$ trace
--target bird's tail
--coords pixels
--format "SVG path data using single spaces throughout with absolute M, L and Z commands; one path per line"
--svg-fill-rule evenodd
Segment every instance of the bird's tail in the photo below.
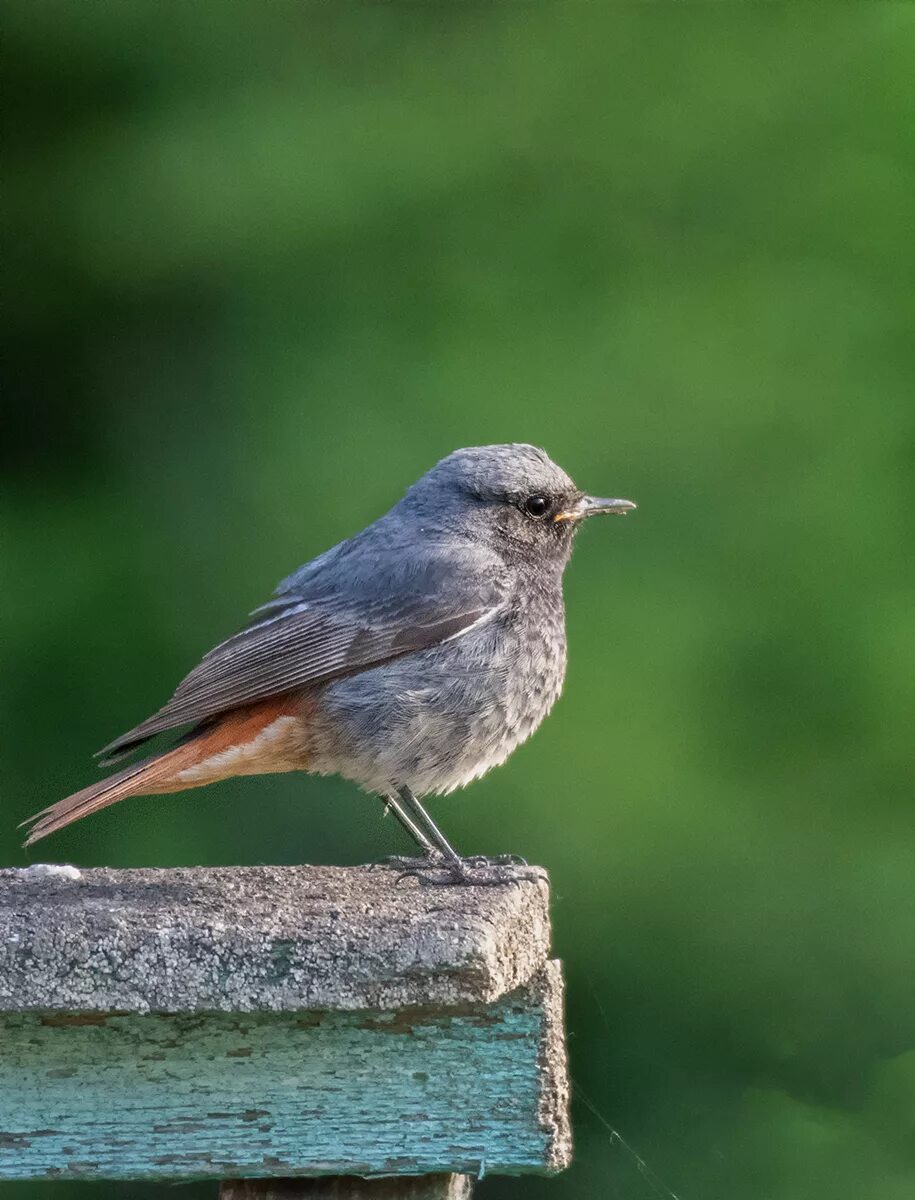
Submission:
M 200 786 L 238 774 L 255 774 L 291 770 L 306 765 L 295 757 L 293 748 L 300 726 L 294 703 L 288 698 L 280 698 L 233 711 L 176 747 L 133 764 L 110 776 L 76 792 L 27 819 L 22 825 L 31 825 L 23 845 L 27 846 L 78 820 L 129 797 L 174 792 Z M 268 729 L 273 736 L 277 721 L 276 736 L 261 737 Z
M 131 796 L 178 790 L 166 785 L 181 768 L 179 761 L 185 759 L 189 745 L 144 760 L 128 767 L 107 778 L 74 793 L 29 818 L 23 825 L 32 823 L 23 845 L 27 846 L 75 821 Z

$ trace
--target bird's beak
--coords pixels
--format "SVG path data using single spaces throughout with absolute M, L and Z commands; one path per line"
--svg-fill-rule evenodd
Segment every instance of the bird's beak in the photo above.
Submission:
M 556 514 L 553 521 L 576 521 L 596 514 L 614 514 L 623 515 L 637 508 L 636 504 L 630 500 L 617 498 L 611 499 L 583 496 L 572 506 Z

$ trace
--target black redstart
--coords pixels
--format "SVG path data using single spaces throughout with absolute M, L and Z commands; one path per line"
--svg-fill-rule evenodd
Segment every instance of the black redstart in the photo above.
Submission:
M 191 728 L 177 745 L 144 759 L 48 807 L 33 819 L 26 845 L 129 796 L 180 791 L 235 776 L 297 770 L 342 775 L 382 798 L 421 848 L 422 859 L 404 861 L 427 882 L 500 883 L 500 860 L 459 858 L 416 797 L 452 792 L 500 764 L 540 725 L 560 693 L 567 661 L 562 578 L 579 522 L 594 513 L 624 514 L 636 506 L 629 500 L 589 498 L 542 450 L 521 443 L 458 449 L 425 474 L 385 516 L 289 575 L 243 630 L 214 648 L 183 681 L 165 707 L 100 751 L 107 766 L 162 732 Z

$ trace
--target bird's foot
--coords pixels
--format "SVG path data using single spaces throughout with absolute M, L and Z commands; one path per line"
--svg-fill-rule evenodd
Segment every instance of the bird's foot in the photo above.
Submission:
M 540 868 L 533 868 L 521 863 L 477 856 L 452 860 L 441 860 L 431 863 L 427 860 L 422 864 L 405 869 L 398 878 L 398 882 L 406 878 L 416 878 L 420 886 L 429 887 L 462 886 L 488 887 L 520 885 L 526 882 L 539 882 L 547 880 L 546 873 Z M 515 856 L 504 856 L 510 860 Z
M 390 867 L 406 873 L 439 868 L 445 865 L 445 859 L 436 849 L 428 853 L 412 856 L 389 855 L 370 864 L 370 868 Z
M 493 856 L 477 855 L 466 857 L 461 861 L 474 868 L 499 867 L 510 867 L 514 866 L 527 867 L 529 863 L 523 856 L 512 854 L 502 854 Z

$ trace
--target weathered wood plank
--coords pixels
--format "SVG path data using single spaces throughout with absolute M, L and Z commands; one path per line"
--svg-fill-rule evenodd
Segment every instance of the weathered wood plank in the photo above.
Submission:
M 517 887 L 424 889 L 390 869 L 297 867 L 136 870 L 97 869 L 60 875 L 38 868 L 0 870 L 0 1011 L 242 1012 L 376 1009 L 488 1002 L 527 982 L 547 959 L 550 937 L 547 881 L 529 882 L 521 871 Z
M 557 963 L 547 963 L 530 984 L 492 1003 L 440 1009 L 239 1014 L 185 1014 L 7 1013 L 0 1020 L 0 1179 L 188 1178 L 280 1175 L 464 1173 L 554 1171 L 567 1164 L 569 1153 L 561 1015 L 561 976 Z
M 424 889 L 388 870 L 317 868 L 231 868 L 214 870 L 86 871 L 40 867 L 0 874 L 0 1179 L 206 1178 L 556 1171 L 570 1153 L 559 967 L 548 961 L 548 883 L 519 871 L 517 887 Z
M 439 1174 L 410 1178 L 366 1179 L 354 1176 L 312 1180 L 240 1180 L 223 1182 L 220 1192 L 220 1200 L 470 1200 L 472 1192 L 472 1180 L 466 1175 Z

